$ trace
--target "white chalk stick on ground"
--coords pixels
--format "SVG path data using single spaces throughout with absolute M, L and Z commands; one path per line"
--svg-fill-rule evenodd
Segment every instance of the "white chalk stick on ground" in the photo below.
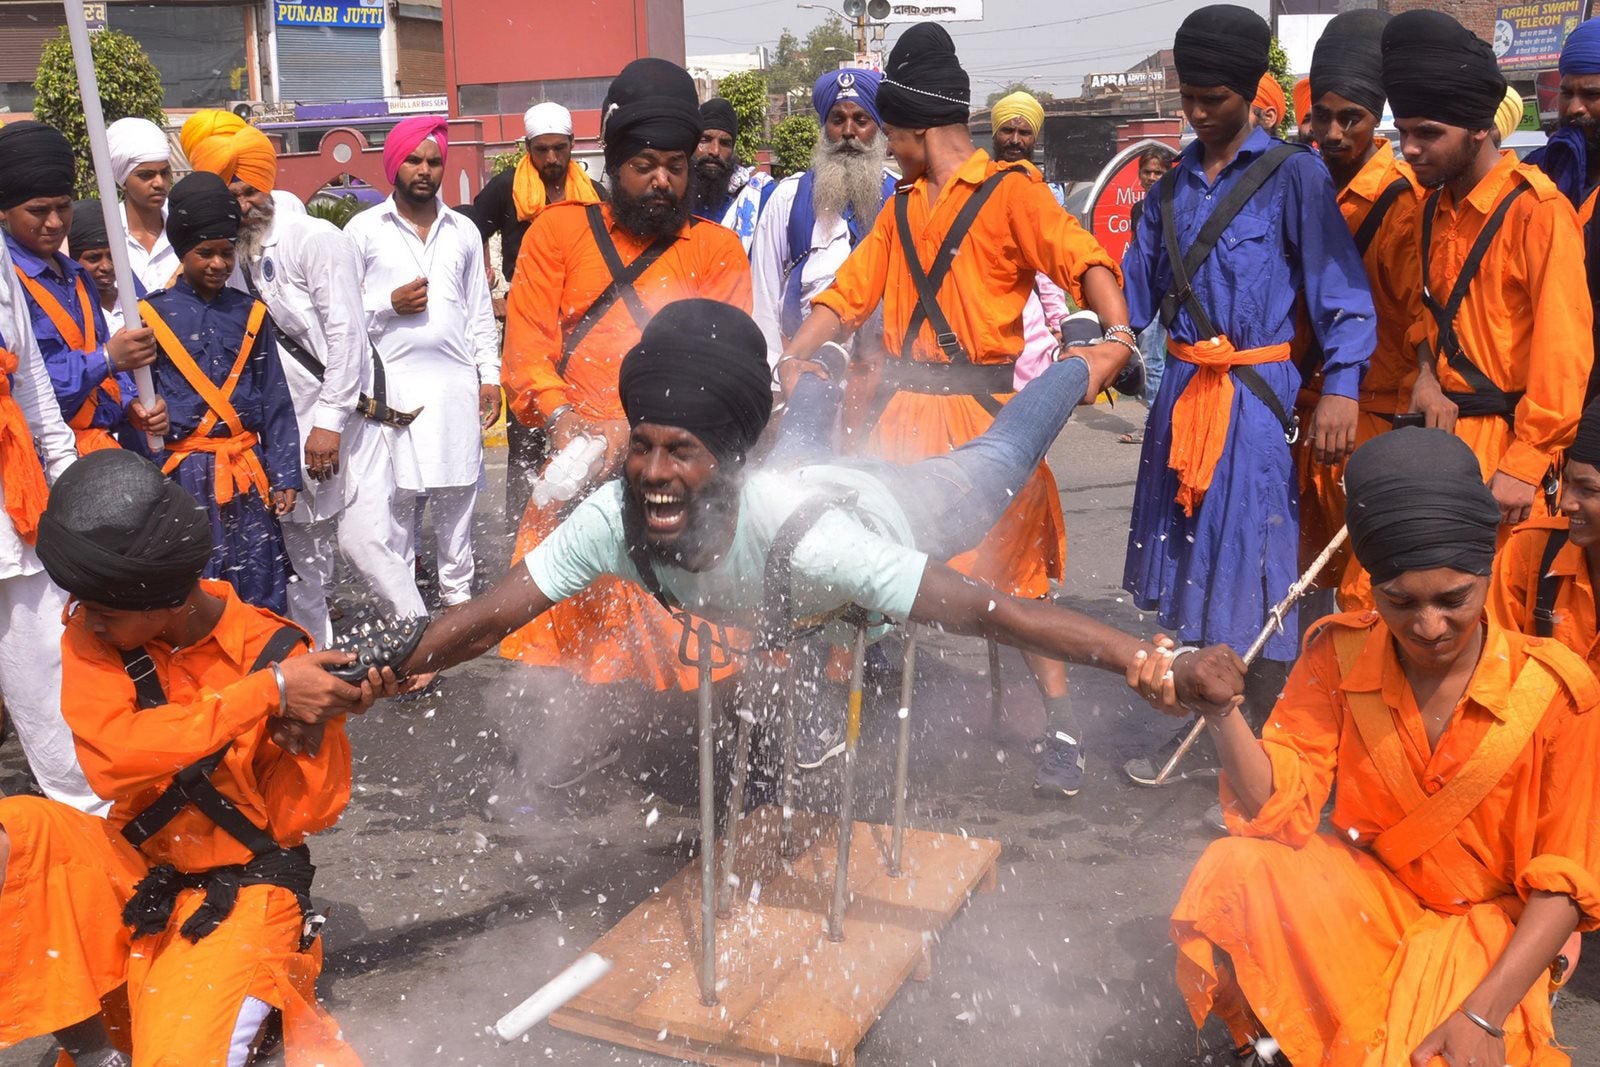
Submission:
M 536 991 L 495 1023 L 494 1031 L 502 1041 L 511 1041 L 520 1037 L 535 1025 L 604 976 L 611 969 L 611 962 L 595 953 L 587 953 Z

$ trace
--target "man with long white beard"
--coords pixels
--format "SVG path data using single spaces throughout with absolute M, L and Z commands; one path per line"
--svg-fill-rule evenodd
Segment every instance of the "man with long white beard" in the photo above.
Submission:
M 886 141 L 880 127 L 876 96 L 881 74 L 866 69 L 843 69 L 825 72 L 816 82 L 812 99 L 822 127 L 810 170 L 781 180 L 761 215 L 750 248 L 753 295 L 753 317 L 766 338 L 769 364 L 775 366 L 784 346 L 811 310 L 811 301 L 832 283 L 835 272 L 870 228 L 886 200 L 893 194 L 896 178 L 885 169 Z

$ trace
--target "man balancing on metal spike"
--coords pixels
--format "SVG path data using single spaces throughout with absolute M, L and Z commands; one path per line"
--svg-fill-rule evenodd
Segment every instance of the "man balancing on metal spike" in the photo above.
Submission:
M 746 471 L 745 456 L 766 427 L 773 402 L 762 334 L 746 314 L 726 305 L 699 299 L 677 302 L 660 311 L 621 365 L 620 395 L 631 429 L 622 478 L 603 485 L 488 593 L 448 610 L 427 628 L 413 652 L 406 644 L 367 651 L 372 663 L 399 662 L 405 673 L 436 670 L 486 652 L 505 635 L 605 574 L 641 584 L 670 605 L 783 642 L 798 631 L 852 638 L 860 624 L 879 636 L 893 623 L 916 622 L 997 640 L 1045 655 L 1131 674 L 1154 654 L 1173 675 L 1176 698 L 1215 708 L 1226 705 L 1242 692 L 1242 663 L 1231 649 L 1219 646 L 1170 657 L 1163 649 L 1050 602 L 1012 596 L 938 562 L 976 544 L 1038 464 L 1075 405 L 1107 385 L 1124 363 L 1117 346 L 1096 345 L 1092 336 L 1016 395 L 986 432 L 955 451 L 905 466 L 873 461 L 829 462 L 824 453 L 842 390 L 829 377 L 843 372 L 843 352 L 833 345 L 818 353 L 827 361 L 800 375 L 766 469 Z

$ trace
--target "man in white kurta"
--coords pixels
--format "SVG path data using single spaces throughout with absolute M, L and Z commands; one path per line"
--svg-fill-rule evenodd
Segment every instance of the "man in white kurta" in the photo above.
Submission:
M 165 234 L 166 197 L 172 185 L 171 146 L 165 131 L 147 119 L 128 117 L 114 122 L 106 129 L 113 176 L 125 197 L 119 206 L 131 269 L 141 288 L 138 295 L 164 288 L 175 278 L 180 266 L 179 259 Z M 136 229 L 145 234 L 142 240 Z
M 441 119 L 432 127 L 407 119 L 391 132 L 385 151 L 385 167 L 397 185 L 394 196 L 354 217 L 344 230 L 358 248 L 369 335 L 387 369 L 390 405 L 404 410 L 422 409 L 409 428 L 437 540 L 437 566 L 441 598 L 447 606 L 470 599 L 473 574 L 472 515 L 482 471 L 482 428 L 485 414 L 499 412 L 499 339 L 490 297 L 481 238 L 473 221 L 439 201 L 437 191 L 443 172 L 445 125 Z M 420 520 L 408 517 L 403 503 L 399 521 L 420 527 Z
M 60 646 L 67 598 L 48 578 L 31 545 L 24 542 L 3 506 L 3 489 L 0 485 L 0 695 L 36 781 L 46 796 L 102 817 L 110 807 L 91 791 L 79 766 L 73 738 L 60 710 L 62 663 Z M 48 482 L 54 481 L 77 457 L 74 435 L 62 419 L 49 378 L 32 333 L 25 297 L 4 242 L 0 242 L 0 346 L 17 355 L 18 367 L 11 379 L 11 394 L 24 414 Z

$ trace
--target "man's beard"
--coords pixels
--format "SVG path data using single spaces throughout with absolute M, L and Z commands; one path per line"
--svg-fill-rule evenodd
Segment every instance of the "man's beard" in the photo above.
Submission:
M 1569 121 L 1563 116 L 1560 126 L 1581 130 L 1585 138 L 1587 151 L 1591 154 L 1600 153 L 1600 124 L 1586 114 L 1580 118 Z
M 568 165 L 559 163 L 550 163 L 538 168 L 541 180 L 546 186 L 556 186 L 564 184 L 568 173 Z
M 1478 156 L 1479 149 L 1472 140 L 1465 141 L 1458 153 L 1437 168 L 1439 173 L 1432 180 L 1421 183 L 1427 188 L 1432 189 L 1441 188 L 1459 178 L 1469 170 Z
M 638 493 L 626 481 L 623 488 L 622 519 L 627 544 L 641 546 L 654 561 L 693 571 L 703 569 L 711 565 L 711 552 L 725 550 L 725 544 L 707 545 L 708 541 L 722 541 L 729 529 L 737 524 L 741 484 L 739 478 L 722 473 L 710 480 L 688 503 L 688 518 L 682 533 L 670 544 L 661 544 L 650 540 Z
M 718 156 L 703 156 L 695 159 L 691 168 L 698 182 L 697 194 L 694 200 L 697 209 L 719 209 L 726 204 L 734 165 Z
M 687 222 L 695 201 L 696 187 L 695 171 L 691 168 L 688 174 L 688 183 L 683 197 L 675 197 L 668 191 L 653 192 L 643 197 L 631 197 L 613 174 L 611 207 L 614 218 L 624 229 L 640 237 L 652 240 L 678 233 Z
M 242 220 L 236 242 L 237 255 L 241 262 L 249 263 L 257 260 L 264 238 L 270 229 L 276 213 L 276 202 L 269 197 L 265 205 L 252 207 L 248 217 Z
M 821 137 L 813 153 L 812 169 L 814 173 L 813 203 L 818 218 L 840 218 L 848 206 L 853 206 L 856 218 L 869 222 L 876 218 L 883 201 L 884 136 L 880 130 L 868 141 L 842 139 L 836 143 Z
M 420 195 L 413 192 L 411 183 L 397 184 L 394 189 L 395 199 L 414 205 L 423 205 L 431 202 L 437 197 L 438 187 L 430 182 L 428 192 L 424 195 Z

